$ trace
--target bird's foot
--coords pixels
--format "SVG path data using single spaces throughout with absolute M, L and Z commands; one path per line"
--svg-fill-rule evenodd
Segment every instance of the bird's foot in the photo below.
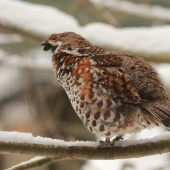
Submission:
M 120 136 L 117 136 L 112 140 L 111 145 L 114 146 L 115 141 L 118 141 L 123 139 L 123 135 L 118 135 Z
M 99 142 L 100 144 L 97 148 L 110 147 L 111 145 L 111 143 L 110 138 L 106 138 L 105 141 L 100 140 Z
M 99 142 L 100 144 L 97 148 L 111 147 L 113 147 L 116 140 L 117 141 L 122 140 L 123 139 L 123 135 L 118 135 L 120 136 L 116 136 L 111 142 L 110 139 L 111 138 L 106 138 L 106 140 L 104 141 L 100 140 Z

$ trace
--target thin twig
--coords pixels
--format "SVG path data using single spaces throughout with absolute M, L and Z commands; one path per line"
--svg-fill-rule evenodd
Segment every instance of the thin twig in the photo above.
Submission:
M 44 165 L 49 164 L 56 161 L 61 161 L 61 159 L 53 158 L 49 158 L 43 157 L 45 158 L 39 159 L 34 161 L 30 160 L 26 162 L 23 162 L 8 169 L 5 170 L 24 170 L 31 169 L 37 167 L 43 166 Z

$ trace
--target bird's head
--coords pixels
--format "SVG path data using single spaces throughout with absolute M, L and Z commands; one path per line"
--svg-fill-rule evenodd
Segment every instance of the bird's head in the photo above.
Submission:
M 78 49 L 86 48 L 90 46 L 90 42 L 86 40 L 86 39 L 79 35 L 73 32 L 65 32 L 63 33 L 53 34 L 42 42 L 41 46 L 44 46 L 44 49 L 42 50 L 46 51 L 51 50 L 54 54 L 58 52 L 58 51 L 70 53 L 75 50 Z

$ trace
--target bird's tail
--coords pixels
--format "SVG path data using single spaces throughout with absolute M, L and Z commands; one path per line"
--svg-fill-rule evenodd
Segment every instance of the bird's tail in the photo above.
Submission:
M 164 126 L 168 127 L 169 129 L 170 127 L 170 100 L 162 100 L 160 101 L 154 101 L 146 104 L 146 103 L 143 105 L 144 109 L 145 109 L 151 113 L 153 115 L 164 124 Z

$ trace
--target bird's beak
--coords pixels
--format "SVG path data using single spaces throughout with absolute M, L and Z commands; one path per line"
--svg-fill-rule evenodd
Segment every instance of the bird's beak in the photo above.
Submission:
M 45 39 L 41 44 L 41 46 L 46 46 L 47 45 L 47 41 Z
M 44 40 L 41 44 L 41 46 L 44 46 L 43 50 L 46 51 L 50 50 L 52 47 L 52 45 L 48 43 L 48 39 Z

